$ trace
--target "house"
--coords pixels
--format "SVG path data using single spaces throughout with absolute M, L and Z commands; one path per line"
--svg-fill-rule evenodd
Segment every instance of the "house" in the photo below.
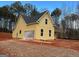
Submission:
M 52 17 L 50 15 L 48 11 L 45 11 L 41 13 L 40 14 L 35 16 L 32 18 L 29 17 L 24 15 L 19 15 L 17 23 L 15 29 L 13 30 L 12 37 L 15 38 L 20 38 L 24 40 L 31 40 L 35 39 L 42 40 L 54 40 L 54 25 L 52 21 Z

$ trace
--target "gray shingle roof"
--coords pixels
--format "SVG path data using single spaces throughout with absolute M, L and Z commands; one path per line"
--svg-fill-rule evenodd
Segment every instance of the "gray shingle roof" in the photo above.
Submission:
M 48 11 L 45 11 L 33 17 L 32 18 L 24 15 L 23 17 L 25 21 L 27 24 L 34 23 L 37 21 L 38 21 L 38 20 L 43 14 L 47 12 Z

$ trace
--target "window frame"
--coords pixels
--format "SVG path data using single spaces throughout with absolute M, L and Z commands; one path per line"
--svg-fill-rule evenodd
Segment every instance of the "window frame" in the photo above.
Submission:
M 47 18 L 46 20 L 45 18 L 45 24 L 49 23 L 48 22 Z
M 51 37 L 51 33 L 52 34 L 50 29 L 49 32 L 49 37 Z
M 19 34 L 21 34 L 21 30 L 20 29 Z
M 43 34 L 44 30 L 42 28 L 41 30 L 41 36 L 43 36 Z

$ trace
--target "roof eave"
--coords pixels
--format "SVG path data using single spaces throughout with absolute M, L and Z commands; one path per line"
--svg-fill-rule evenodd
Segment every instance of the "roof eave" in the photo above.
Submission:
M 38 24 L 38 22 L 35 22 L 27 24 L 27 26 L 31 25 Z

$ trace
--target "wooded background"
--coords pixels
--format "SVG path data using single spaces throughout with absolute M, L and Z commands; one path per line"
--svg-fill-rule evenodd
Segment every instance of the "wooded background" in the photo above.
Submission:
M 62 9 L 58 8 L 57 7 L 54 11 L 53 9 L 51 13 L 50 13 L 53 19 L 52 19 L 54 22 L 55 30 L 55 34 L 56 38 L 62 38 L 75 39 L 79 39 L 79 5 L 77 2 L 76 8 L 76 12 L 73 12 L 73 9 L 69 12 L 68 11 L 69 7 L 67 6 L 65 5 L 67 4 L 63 5 L 63 8 Z M 5 32 L 12 33 L 12 32 L 14 29 L 18 19 L 18 16 L 21 14 L 23 14 L 32 18 L 34 16 L 41 13 L 43 11 L 47 9 L 43 9 L 42 11 L 38 11 L 38 8 L 36 6 L 29 3 L 24 4 L 26 5 L 21 5 L 23 4 L 19 1 L 15 1 L 13 4 L 9 5 L 7 5 L 0 7 L 0 30 L 1 32 Z M 73 6 L 71 7 L 73 8 Z

